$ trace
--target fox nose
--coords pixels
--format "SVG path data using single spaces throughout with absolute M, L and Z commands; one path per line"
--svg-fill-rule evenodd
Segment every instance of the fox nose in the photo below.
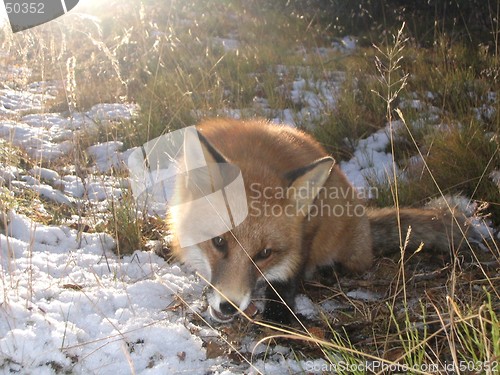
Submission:
M 220 312 L 226 315 L 234 315 L 237 311 L 236 307 L 228 301 L 224 301 L 219 304 L 219 308 Z

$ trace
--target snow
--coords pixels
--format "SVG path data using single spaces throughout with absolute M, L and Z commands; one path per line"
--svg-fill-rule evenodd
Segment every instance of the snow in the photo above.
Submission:
M 194 277 L 186 275 L 177 265 L 169 265 L 162 259 L 151 253 L 139 253 L 119 260 L 111 251 L 115 244 L 111 236 L 101 233 L 80 233 L 65 226 L 45 226 L 13 211 L 8 213 L 7 234 L 0 234 L 1 263 L 2 267 L 0 283 L 4 292 L 0 297 L 0 346 L 2 369 L 26 372 L 37 370 L 49 373 L 52 364 L 79 373 L 127 373 L 131 370 L 127 355 L 138 373 L 162 373 L 176 371 L 207 371 L 216 361 L 206 359 L 201 338 L 192 335 L 185 315 L 164 310 L 174 302 L 176 294 L 197 296 L 201 294 L 201 287 Z M 179 360 L 179 351 L 185 352 L 184 360 Z
M 59 204 L 65 205 L 70 207 L 73 206 L 74 201 L 73 201 L 62 192 L 56 189 L 49 185 L 38 183 L 34 180 L 30 187 L 35 191 L 39 193 L 40 197 L 50 200 Z
M 355 37 L 353 36 L 344 36 L 343 38 L 339 40 L 332 43 L 332 47 L 336 50 L 347 54 L 353 52 L 357 47 L 357 41 Z
M 57 113 L 43 113 L 43 106 L 49 100 L 54 99 L 58 89 L 63 85 L 59 83 L 51 81 L 47 82 L 35 82 L 30 84 L 26 91 L 8 89 L 0 89 L 0 114 L 12 119 L 5 121 L 0 116 L 0 138 L 5 139 L 22 148 L 32 157 L 38 160 L 51 161 L 69 153 L 74 149 L 74 132 L 79 129 L 96 127 L 107 123 L 121 121 L 130 121 L 138 112 L 138 105 L 130 104 L 108 103 L 94 105 L 91 109 L 85 112 L 75 112 L 67 116 Z M 98 164 L 98 168 L 103 166 Z
M 32 176 L 36 176 L 42 179 L 54 182 L 61 179 L 59 174 L 57 172 L 47 168 L 44 168 L 36 166 L 29 171 L 29 172 Z
M 123 142 L 117 141 L 110 141 L 108 142 L 102 143 L 88 147 L 87 150 L 87 154 L 91 156 L 95 159 L 96 166 L 100 172 L 105 172 L 109 171 L 113 168 L 119 168 L 124 161 L 120 156 L 119 150 L 123 147 Z
M 462 195 L 444 195 L 446 196 L 435 198 L 428 202 L 426 206 L 430 208 L 436 208 L 441 210 L 445 210 L 449 208 L 456 210 L 464 214 L 467 218 L 467 224 L 470 226 L 471 230 L 468 234 L 470 242 L 473 242 L 477 244 L 481 247 L 483 247 L 482 240 L 489 238 L 493 232 L 491 220 L 484 216 L 483 213 L 484 207 L 479 206 L 478 202 L 472 201 L 468 198 Z
M 40 94 L 34 94 L 30 92 L 14 90 L 12 89 L 0 89 L 0 114 L 13 114 L 17 111 L 22 112 L 34 110 L 41 110 L 43 101 L 44 101 L 44 96 Z
M 295 312 L 301 315 L 310 319 L 317 319 L 319 315 L 316 307 L 314 304 L 307 296 L 303 295 L 298 295 L 295 300 Z
M 349 292 L 345 294 L 350 298 L 367 301 L 375 301 L 380 300 L 383 296 L 376 293 L 371 292 L 371 291 L 359 289 L 354 290 L 350 291 Z
M 500 191 L 500 170 L 495 170 L 491 172 L 489 176 L 492 180 L 497 186 L 499 189 L 499 193 Z
M 337 71 L 331 72 L 323 79 L 319 80 L 304 77 L 310 76 L 310 72 L 306 69 L 298 69 L 299 75 L 292 83 L 290 87 L 287 85 L 282 85 L 277 88 L 277 91 L 290 97 L 290 99 L 299 110 L 285 109 L 274 114 L 273 122 L 278 123 L 283 123 L 295 126 L 299 123 L 304 124 L 312 124 L 317 123 L 331 114 L 337 103 L 337 96 L 341 86 L 345 79 L 345 73 Z M 287 69 L 282 66 L 277 66 L 277 74 L 287 74 Z
M 389 133 L 392 125 L 394 130 L 400 124 L 394 123 L 391 125 L 389 124 L 383 129 L 377 131 L 366 138 L 358 141 L 353 157 L 349 161 L 340 161 L 340 167 L 354 186 L 361 191 L 370 191 L 370 187 L 375 183 L 384 183 L 393 179 L 393 158 L 391 153 L 387 151 L 390 143 Z M 396 165 L 396 174 L 398 178 L 402 178 L 402 174 Z M 371 195 L 366 198 L 374 198 Z

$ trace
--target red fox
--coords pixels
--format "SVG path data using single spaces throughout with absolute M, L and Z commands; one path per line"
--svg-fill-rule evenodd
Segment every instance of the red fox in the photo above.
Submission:
M 173 254 L 182 261 L 193 266 L 211 285 L 207 297 L 212 317 L 220 321 L 227 321 L 239 311 L 244 311 L 251 303 L 254 291 L 261 285 L 267 284 L 264 319 L 284 323 L 290 320 L 290 310 L 294 305 L 298 282 L 311 276 L 318 267 L 339 263 L 350 271 L 361 272 L 370 268 L 374 255 L 374 250 L 381 253 L 400 248 L 400 227 L 403 233 L 403 242 L 407 229 L 412 226 L 409 247 L 415 249 L 421 244 L 443 250 L 459 245 L 462 238 L 461 230 L 442 212 L 425 209 L 401 209 L 399 227 L 395 209 L 366 209 L 364 202 L 339 168 L 319 143 L 306 133 L 288 126 L 272 125 L 263 120 L 248 120 L 217 119 L 205 121 L 196 126 L 205 160 L 215 175 L 220 163 L 230 163 L 240 168 L 246 194 L 248 214 L 242 223 L 208 240 L 186 246 L 179 242 L 179 233 L 186 221 L 198 220 L 197 213 L 187 206 L 171 207 L 168 220 L 173 236 L 172 246 Z M 183 180 L 175 185 L 174 201 L 190 201 L 192 193 Z M 194 156 L 187 147 L 182 158 L 187 165 Z M 207 221 L 217 221 L 215 215 Z

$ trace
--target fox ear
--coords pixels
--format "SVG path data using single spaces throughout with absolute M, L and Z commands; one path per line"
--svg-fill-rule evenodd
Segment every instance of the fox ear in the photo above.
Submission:
M 288 196 L 297 202 L 297 206 L 299 210 L 303 207 L 311 205 L 330 175 L 330 173 L 336 161 L 331 157 L 324 157 L 304 167 L 299 168 L 287 173 L 286 176 L 291 182 L 288 188 Z
M 184 159 L 186 170 L 192 170 L 204 166 L 209 163 L 227 163 L 227 161 L 223 155 L 198 131 L 194 129 L 186 129 L 184 136 Z
M 216 191 L 224 187 L 224 183 L 221 168 L 222 164 L 229 163 L 226 159 L 201 133 L 195 130 L 185 131 L 184 138 L 184 166 L 187 173 L 186 186 L 196 195 L 205 195 Z
M 199 131 L 198 133 L 198 137 L 200 141 L 204 154 L 206 162 L 209 163 L 228 163 L 227 159 L 209 142 L 205 136 L 203 136 Z

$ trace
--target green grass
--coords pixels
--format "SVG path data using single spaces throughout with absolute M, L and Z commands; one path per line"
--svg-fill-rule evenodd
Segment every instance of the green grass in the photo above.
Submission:
M 493 365 L 500 355 L 500 323 L 496 307 L 492 301 L 494 297 L 485 290 L 485 299 L 481 305 L 475 310 L 470 308 L 466 312 L 465 316 L 459 316 L 459 321 L 454 330 L 457 337 L 459 349 L 457 354 L 462 361 L 475 364 L 478 368 L 480 366 L 484 367 L 476 370 L 485 372 L 494 370 Z M 458 310 L 456 313 L 461 314 Z

